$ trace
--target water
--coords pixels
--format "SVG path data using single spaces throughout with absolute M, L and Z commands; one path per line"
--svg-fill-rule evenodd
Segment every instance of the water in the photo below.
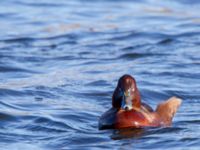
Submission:
M 0 5 L 0 104 L 0 144 L 1 150 L 13 149 L 11 150 L 24 149 L 34 150 L 47 149 L 152 149 L 199 149 L 200 138 L 200 120 L 199 116 L 200 110 L 200 84 L 199 80 L 200 74 L 200 2 L 196 0 L 171 0 L 167 1 L 159 0 L 124 0 L 99 0 L 95 1 L 89 0 L 72 0 L 66 1 L 42 0 L 38 1 L 30 0 L 1 0 Z M 127 73 L 133 75 L 136 79 L 144 101 L 155 108 L 158 103 L 172 96 L 177 96 L 183 99 L 183 103 L 174 119 L 173 126 L 169 128 L 160 128 L 140 130 L 118 131 L 110 130 L 98 131 L 98 117 L 111 106 L 111 96 L 119 77 Z

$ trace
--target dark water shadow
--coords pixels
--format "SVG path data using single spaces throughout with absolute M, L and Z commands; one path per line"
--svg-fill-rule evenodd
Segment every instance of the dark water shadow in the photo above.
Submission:
M 130 138 L 137 138 L 135 139 L 142 137 L 145 133 L 145 129 L 141 128 L 137 128 L 139 129 L 126 129 L 114 130 L 112 136 L 111 134 L 111 139 L 116 140 L 118 140 Z
M 170 133 L 181 132 L 179 131 L 184 130 L 184 128 L 176 127 L 149 127 L 147 128 L 131 128 L 116 130 L 114 130 L 111 136 L 111 139 L 115 140 L 130 139 L 130 138 L 133 139 L 147 138 L 152 135 L 156 135 Z

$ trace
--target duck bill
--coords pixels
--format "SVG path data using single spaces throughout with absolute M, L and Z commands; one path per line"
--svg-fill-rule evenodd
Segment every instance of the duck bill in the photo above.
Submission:
M 132 99 L 131 98 L 124 95 L 122 99 L 121 109 L 128 111 L 133 109 L 132 103 Z

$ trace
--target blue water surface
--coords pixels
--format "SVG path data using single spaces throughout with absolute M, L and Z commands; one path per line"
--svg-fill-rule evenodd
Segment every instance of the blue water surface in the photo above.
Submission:
M 0 0 L 0 150 L 19 150 L 82 149 L 153 149 L 198 150 L 200 146 L 200 29 L 200 1 L 196 0 L 90 0 L 42 0 L 38 1 L 32 0 Z M 124 74 L 131 74 L 136 78 L 143 100 L 154 108 L 162 101 L 172 96 L 183 98 L 183 103 L 174 119 L 172 127 L 124 131 L 108 130 L 98 131 L 98 120 L 102 113 L 111 107 L 111 98 L 118 79 Z

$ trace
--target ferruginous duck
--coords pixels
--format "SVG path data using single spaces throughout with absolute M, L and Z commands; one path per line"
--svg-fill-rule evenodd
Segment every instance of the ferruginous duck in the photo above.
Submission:
M 171 97 L 171 98 L 159 104 L 158 105 L 155 111 L 148 105 L 142 102 L 141 101 L 140 93 L 137 87 L 135 79 L 132 76 L 128 75 L 123 75 L 119 80 L 117 86 L 114 91 L 112 98 L 112 108 L 111 108 L 102 115 L 99 120 L 99 128 L 100 130 L 105 129 L 112 129 L 133 128 L 155 127 L 164 126 L 170 126 L 172 122 L 173 117 L 181 103 L 181 99 L 175 97 Z

